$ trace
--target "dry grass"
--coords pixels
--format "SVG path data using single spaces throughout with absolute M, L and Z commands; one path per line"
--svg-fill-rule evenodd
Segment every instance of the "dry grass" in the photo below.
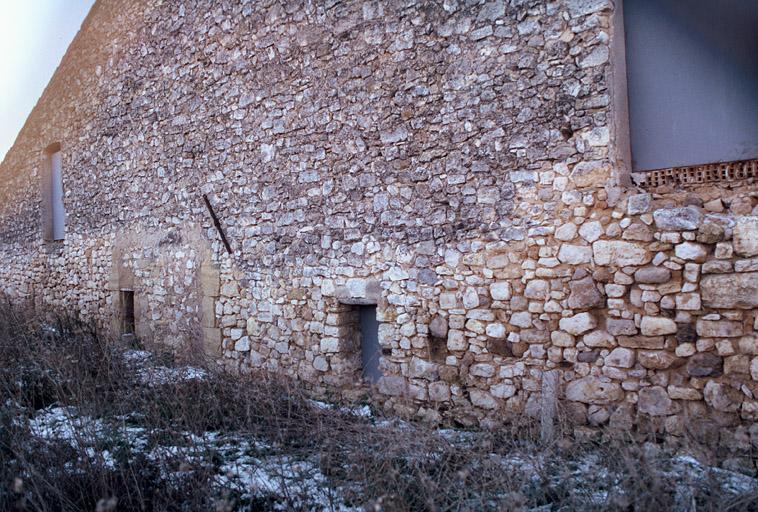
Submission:
M 329 510 L 333 509 L 404 510 L 758 510 L 758 491 L 741 479 L 739 488 L 728 488 L 735 475 L 701 468 L 682 474 L 683 462 L 648 444 L 625 440 L 580 443 L 563 436 L 548 446 L 537 443 L 537 426 L 526 421 L 494 432 L 441 431 L 422 425 L 354 414 L 350 406 L 319 407 L 293 382 L 268 375 L 234 376 L 205 365 L 201 378 L 177 378 L 182 369 L 166 355 L 157 355 L 141 366 L 125 357 L 126 348 L 103 338 L 90 325 L 68 318 L 40 318 L 29 310 L 0 305 L 0 391 L 3 403 L 0 413 L 0 510 Z M 65 435 L 39 431 L 39 417 L 51 411 L 66 412 Z M 143 372 L 163 367 L 169 378 L 145 380 Z M 254 475 L 265 475 L 266 487 Z

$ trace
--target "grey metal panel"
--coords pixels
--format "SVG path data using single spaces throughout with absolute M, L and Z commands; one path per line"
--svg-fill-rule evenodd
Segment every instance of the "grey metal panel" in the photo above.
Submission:
M 633 170 L 641 170 L 758 158 L 758 0 L 624 0 L 624 14 Z
M 375 305 L 369 305 L 367 306 L 359 306 L 360 318 L 361 348 L 362 370 L 363 378 L 370 382 L 375 383 L 381 378 L 382 374 L 379 367 L 379 360 L 381 356 L 381 350 L 378 338 L 378 324 Z
M 52 240 L 62 240 L 64 237 L 65 214 L 63 200 L 62 165 L 61 154 L 59 150 L 50 156 L 51 168 L 51 196 L 52 228 Z

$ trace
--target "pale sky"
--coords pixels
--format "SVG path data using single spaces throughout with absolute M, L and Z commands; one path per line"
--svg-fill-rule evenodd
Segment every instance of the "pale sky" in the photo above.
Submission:
M 68 46 L 78 31 L 94 0 L 0 0 L 0 162 L 4 158 L 61 60 Z

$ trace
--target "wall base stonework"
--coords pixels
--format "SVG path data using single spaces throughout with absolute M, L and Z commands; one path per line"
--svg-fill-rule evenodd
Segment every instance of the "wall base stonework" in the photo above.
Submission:
M 630 181 L 617 162 L 611 84 L 614 5 L 610 1 L 366 2 L 319 3 L 202 1 L 195 10 L 173 1 L 99 1 L 1 168 L 0 247 L 2 290 L 13 299 L 82 314 L 117 332 L 120 290 L 134 291 L 136 334 L 182 351 L 198 349 L 232 372 L 268 371 L 298 379 L 319 395 L 340 394 L 359 400 L 371 394 L 388 412 L 433 422 L 491 426 L 525 414 L 542 418 L 543 437 L 550 438 L 554 419 L 565 415 L 581 426 L 602 426 L 737 442 L 758 416 L 758 187 L 749 181 L 727 189 L 711 184 L 648 193 L 618 184 Z M 63 243 L 42 242 L 42 150 L 60 141 L 67 217 Z M 376 304 L 382 378 L 373 388 L 363 382 L 354 307 Z M 229 243 L 229 253 L 203 198 L 207 198 Z

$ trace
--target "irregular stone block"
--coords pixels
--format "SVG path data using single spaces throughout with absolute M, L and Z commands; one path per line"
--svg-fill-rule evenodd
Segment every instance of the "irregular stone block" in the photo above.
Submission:
M 566 387 L 565 394 L 567 400 L 591 404 L 606 405 L 621 400 L 624 394 L 619 384 L 614 382 L 604 381 L 597 377 L 593 376 L 589 376 L 569 382 Z
M 429 330 L 431 335 L 438 338 L 446 338 L 448 331 L 448 323 L 446 318 L 440 315 L 435 315 L 431 321 L 429 325 Z
M 598 265 L 611 265 L 621 267 L 643 265 L 647 263 L 652 259 L 652 255 L 643 247 L 636 243 L 616 240 L 600 240 L 593 243 L 594 262 Z
M 593 347 L 599 347 L 606 348 L 611 347 L 615 345 L 615 341 L 613 337 L 607 332 L 603 330 L 598 329 L 588 333 L 583 336 L 582 340 L 586 346 Z
M 698 229 L 703 217 L 699 209 L 694 206 L 689 206 L 678 208 L 667 208 L 657 210 L 652 214 L 657 228 L 663 231 L 671 231 L 694 230 Z
M 707 320 L 699 319 L 697 322 L 696 327 L 698 335 L 702 337 L 714 338 L 731 337 L 738 337 L 743 335 L 743 327 L 741 322 L 722 320 Z
M 570 291 L 568 302 L 569 307 L 573 309 L 587 309 L 604 305 L 603 298 L 591 276 L 586 277 L 569 283 Z
M 664 388 L 659 386 L 653 386 L 640 389 L 638 396 L 638 411 L 653 416 L 663 416 L 673 414 L 676 410 L 673 402 Z
M 627 215 L 639 215 L 647 212 L 650 210 L 652 202 L 652 195 L 649 193 L 643 193 L 630 196 L 627 200 Z
M 485 409 L 495 409 L 498 404 L 497 400 L 488 392 L 477 389 L 472 389 L 469 391 L 469 395 L 472 405 Z
M 577 265 L 590 262 L 592 257 L 593 251 L 591 247 L 585 246 L 562 244 L 558 253 L 557 258 L 560 262 L 572 265 Z
M 606 329 L 612 336 L 626 335 L 630 336 L 639 333 L 633 320 L 627 319 L 608 318 L 606 321 Z
M 378 391 L 383 394 L 391 396 L 400 396 L 404 394 L 406 389 L 406 380 L 402 376 L 390 375 L 388 376 L 382 376 L 378 382 Z
M 408 368 L 408 375 L 412 378 L 419 378 L 433 381 L 438 379 L 438 365 L 434 363 L 425 360 L 418 357 L 413 357 L 410 362 Z
M 683 260 L 699 262 L 700 263 L 704 262 L 707 257 L 708 253 L 707 249 L 701 244 L 690 242 L 685 242 L 677 245 L 675 248 L 675 255 Z
M 749 309 L 758 308 L 758 272 L 746 272 L 735 274 L 715 274 L 704 276 L 701 282 L 701 295 L 704 306 L 712 308 L 728 308 Z
M 744 257 L 749 257 L 758 255 L 758 216 L 753 215 L 744 217 L 738 219 L 734 227 L 733 234 L 733 246 L 736 253 Z
M 668 268 L 657 266 L 647 266 L 639 269 L 635 272 L 634 277 L 635 281 L 639 283 L 650 284 L 657 284 L 669 282 L 671 278 L 671 272 Z
M 665 340 L 663 336 L 619 336 L 617 339 L 619 346 L 630 348 L 653 349 L 664 349 Z
M 605 364 L 609 366 L 624 368 L 630 368 L 634 366 L 635 358 L 635 352 L 629 348 L 618 347 L 611 351 L 609 355 L 605 357 Z
M 694 355 L 687 360 L 686 370 L 689 375 L 693 377 L 697 377 L 720 376 L 722 373 L 723 362 L 722 358 L 711 352 L 702 352 Z
M 585 312 L 569 317 L 561 318 L 559 322 L 560 329 L 569 333 L 569 334 L 576 335 L 582 334 L 596 327 L 597 326 L 597 322 L 595 318 L 592 314 Z
M 677 331 L 677 326 L 675 322 L 669 318 L 661 317 L 644 316 L 641 321 L 640 329 L 642 334 L 645 336 L 659 336 L 671 334 L 675 334 Z
M 527 283 L 524 293 L 525 297 L 533 299 L 543 300 L 547 298 L 547 296 L 549 289 L 549 284 L 547 281 L 539 279 L 533 279 Z
M 502 301 L 509 300 L 511 296 L 511 287 L 510 283 L 506 281 L 496 282 L 489 285 L 490 293 L 493 300 Z
M 681 366 L 683 361 L 669 352 L 660 350 L 656 351 L 640 350 L 637 355 L 638 361 L 644 368 L 661 370 L 670 368 L 674 366 Z
M 734 412 L 739 408 L 741 400 L 740 393 L 724 383 L 718 383 L 712 380 L 707 382 L 704 388 L 703 393 L 706 403 L 718 411 L 725 412 Z

